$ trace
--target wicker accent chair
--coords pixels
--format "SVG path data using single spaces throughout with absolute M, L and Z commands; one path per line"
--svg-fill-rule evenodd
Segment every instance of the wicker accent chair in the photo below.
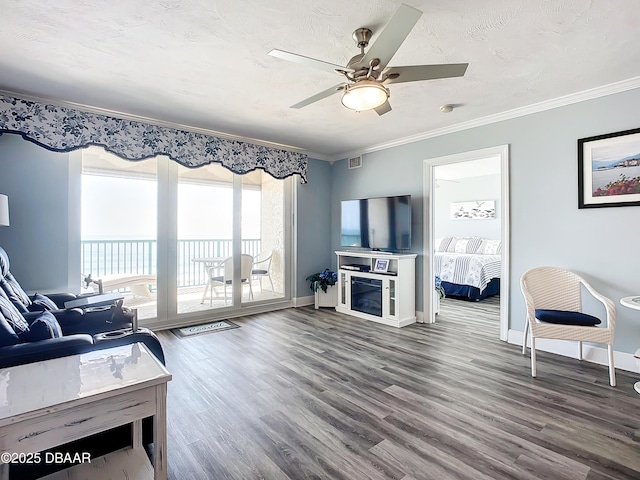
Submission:
M 582 342 L 606 343 L 608 347 L 609 373 L 611 387 L 616 385 L 613 350 L 616 310 L 614 302 L 596 291 L 586 280 L 574 273 L 557 267 L 536 267 L 524 273 L 520 281 L 521 289 L 525 299 L 527 311 L 523 342 L 523 354 L 526 354 L 527 332 L 531 333 L 531 361 L 532 377 L 536 377 L 536 361 L 535 342 L 537 338 L 557 339 L 578 341 L 579 346 L 578 358 L 582 361 Z M 582 287 L 603 304 L 606 310 L 606 327 L 595 327 L 601 320 L 582 312 Z

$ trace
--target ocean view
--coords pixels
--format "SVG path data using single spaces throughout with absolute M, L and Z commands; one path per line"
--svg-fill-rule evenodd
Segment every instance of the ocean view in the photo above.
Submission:
M 595 192 L 599 188 L 603 189 L 611 182 L 621 179 L 621 175 L 629 179 L 640 176 L 640 166 L 634 166 L 632 167 L 624 167 L 601 170 L 594 170 L 592 173 L 592 192 Z
M 118 240 L 82 240 L 81 245 L 81 267 L 83 276 L 91 274 L 93 278 L 99 278 L 106 275 L 123 274 L 157 274 L 157 268 L 156 260 L 157 254 L 157 245 L 155 240 L 144 240 L 120 239 Z M 194 258 L 211 257 L 225 257 L 231 255 L 232 239 L 217 239 L 185 240 L 177 239 L 177 258 L 178 264 L 177 275 L 178 287 L 201 285 L 206 283 L 206 272 L 201 263 L 194 262 Z M 253 239 L 242 239 L 242 253 L 257 256 L 261 249 L 261 241 L 258 237 Z

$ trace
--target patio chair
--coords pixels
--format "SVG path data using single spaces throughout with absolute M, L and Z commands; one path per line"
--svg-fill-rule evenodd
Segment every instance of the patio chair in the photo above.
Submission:
M 208 268 L 209 281 L 207 287 L 211 286 L 210 305 L 212 305 L 213 293 L 215 291 L 216 286 L 224 286 L 224 292 L 225 306 L 228 303 L 227 286 L 233 284 L 233 258 L 229 257 L 219 266 Z M 241 259 L 241 284 L 249 284 L 249 298 L 253 300 L 253 293 L 250 279 L 253 262 L 253 256 L 246 254 L 242 254 Z M 222 275 L 214 275 L 220 271 L 222 269 Z M 206 289 L 202 302 L 206 296 Z
M 272 279 L 270 275 L 270 270 L 273 254 L 273 250 L 265 250 L 259 253 L 253 262 L 251 274 L 253 278 L 259 279 L 266 276 L 269 280 L 271 287 L 271 291 L 274 292 L 274 287 Z

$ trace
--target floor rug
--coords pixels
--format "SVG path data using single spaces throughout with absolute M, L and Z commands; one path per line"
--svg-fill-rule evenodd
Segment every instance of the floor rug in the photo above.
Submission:
M 239 328 L 240 326 L 226 320 L 219 321 L 202 324 L 179 328 L 171 329 L 172 333 L 179 338 L 183 338 L 201 334 L 212 333 L 235 328 Z

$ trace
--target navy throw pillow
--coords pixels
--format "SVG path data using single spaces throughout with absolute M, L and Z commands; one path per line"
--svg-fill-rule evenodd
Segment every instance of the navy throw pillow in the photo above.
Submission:
M 42 310 L 40 311 L 45 311 L 58 310 L 59 308 L 51 299 L 44 295 L 37 293 L 35 293 L 31 298 L 33 305 L 38 308 L 31 308 L 31 311 Z
M 29 330 L 19 335 L 21 341 L 26 342 L 34 342 L 54 338 L 58 338 L 63 336 L 62 330 L 54 315 L 47 311 L 40 314 L 29 326 Z
M 594 326 L 600 324 L 601 320 L 593 316 L 579 312 L 554 310 L 537 309 L 539 310 L 535 310 L 535 317 L 542 322 L 579 326 Z

